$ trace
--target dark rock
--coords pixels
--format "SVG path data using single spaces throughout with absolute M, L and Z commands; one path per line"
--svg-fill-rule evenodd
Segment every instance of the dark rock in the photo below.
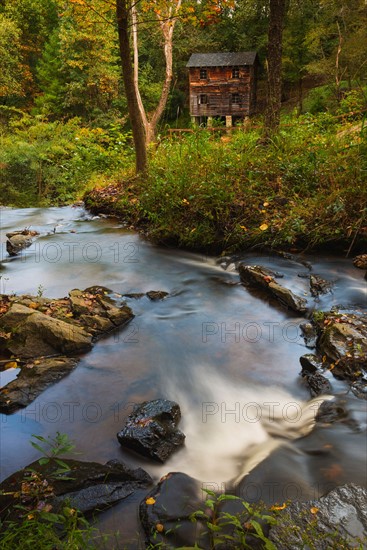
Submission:
M 324 294 L 331 291 L 332 283 L 316 275 L 310 275 L 310 288 L 312 296 L 316 297 L 320 294 Z
M 358 268 L 367 270 L 367 254 L 363 254 L 356 256 L 353 260 L 353 262 L 354 266 Z
M 146 497 L 140 504 L 140 519 L 147 538 L 147 542 L 156 545 L 163 544 L 164 548 L 193 547 L 197 543 L 200 548 L 210 548 L 208 535 L 204 532 L 209 530 L 199 522 L 195 523 L 190 520 L 190 515 L 194 512 L 202 509 L 206 495 L 202 490 L 202 483 L 182 473 L 169 473 L 161 479 L 159 483 Z
M 319 499 L 305 502 L 294 502 L 277 516 L 277 523 L 271 529 L 269 538 L 277 547 L 286 550 L 295 550 L 311 547 L 321 550 L 328 550 L 332 548 L 362 548 L 367 542 L 367 490 L 351 484 L 334 489 L 329 493 Z
M 185 436 L 177 427 L 181 417 L 180 409 L 178 404 L 174 402 L 162 399 L 158 399 L 137 405 L 129 416 L 125 426 L 117 435 L 117 437 L 121 445 L 160 462 L 165 462 L 171 455 L 176 450 L 184 443 Z
M 300 361 L 302 368 L 302 375 L 309 374 L 313 374 L 320 370 L 323 366 L 322 362 L 318 356 L 314 354 L 307 354 L 300 357 Z
M 24 249 L 28 247 L 32 244 L 32 238 L 40 233 L 26 229 L 22 231 L 18 231 L 7 233 L 6 236 L 8 240 L 6 242 L 6 250 L 10 256 L 15 256 Z
M 23 366 L 17 378 L 9 383 L 4 387 L 0 389 L 0 412 L 8 414 L 20 408 L 25 407 L 30 403 L 48 387 L 56 382 L 71 372 L 77 366 L 77 360 L 73 358 L 60 356 L 49 358 L 41 358 L 33 362 L 29 362 Z
M 319 331 L 320 335 L 317 342 L 317 348 L 320 354 L 326 357 L 327 361 L 332 365 L 332 373 L 338 378 L 352 380 L 363 379 L 367 371 L 367 315 L 345 314 L 341 314 L 337 312 L 329 312 L 325 314 L 323 321 L 318 324 Z
M 364 381 L 356 381 L 351 384 L 351 389 L 354 395 L 359 398 L 367 400 L 367 387 L 366 380 L 362 380 Z
M 332 400 L 322 402 L 317 412 L 316 417 L 316 422 L 328 425 L 338 422 L 348 425 L 351 428 L 356 431 L 360 431 L 360 427 L 356 419 L 352 417 L 351 412 L 348 410 L 346 401 L 343 398 L 339 397 Z
M 319 373 L 306 373 L 302 375 L 304 379 L 307 383 L 310 393 L 311 397 L 315 397 L 319 395 L 329 393 L 331 390 L 331 386 L 329 382 L 326 377 L 325 377 Z
M 51 460 L 46 464 L 40 465 L 38 461 L 31 464 L 26 468 L 15 473 L 2 482 L 0 486 L 0 519 L 11 519 L 13 506 L 21 503 L 32 508 L 35 504 L 26 493 L 22 494 L 24 481 L 30 483 L 36 479 L 41 486 L 42 481 L 46 479 L 47 495 L 43 500 L 52 506 L 52 511 L 57 512 L 63 504 L 76 508 L 86 514 L 99 511 L 114 504 L 132 494 L 136 489 L 149 486 L 152 482 L 150 477 L 143 469 L 132 470 L 122 463 L 117 461 L 111 461 L 104 465 L 93 462 L 85 462 L 68 459 L 62 460 L 70 469 L 63 475 L 56 472 L 61 468 L 55 460 Z M 32 478 L 32 472 L 36 472 L 37 476 Z M 18 498 L 14 497 L 14 493 L 19 494 Z
M 307 301 L 303 298 L 296 295 L 290 290 L 274 281 L 274 277 L 273 272 L 261 266 L 247 266 L 243 264 L 239 264 L 239 273 L 242 282 L 248 285 L 262 288 L 269 294 L 276 298 L 282 305 L 299 313 L 305 313 L 307 309 Z
M 168 292 L 160 291 L 148 291 L 146 294 L 146 295 L 150 300 L 155 301 L 162 300 L 167 296 L 170 294 Z
M 15 354 L 23 366 L 17 378 L 0 390 L 0 411 L 8 413 L 29 404 L 47 387 L 67 374 L 76 364 L 76 359 L 58 356 L 63 355 L 75 355 L 91 350 L 93 340 L 130 321 L 134 316 L 131 310 L 120 299 L 112 300 L 109 289 L 95 286 L 83 291 L 76 289 L 72 290 L 68 298 L 52 300 L 44 297 L 28 296 L 0 296 L 0 349 L 5 357 Z
M 306 322 L 299 325 L 302 332 L 303 337 L 305 341 L 305 345 L 310 348 L 314 348 L 316 346 L 316 342 L 317 336 L 316 329 L 314 324 L 310 322 Z

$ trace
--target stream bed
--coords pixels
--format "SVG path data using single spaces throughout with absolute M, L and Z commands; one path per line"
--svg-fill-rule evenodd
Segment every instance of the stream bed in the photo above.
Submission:
M 214 257 L 153 245 L 127 229 L 118 219 L 92 217 L 81 207 L 34 209 L 2 209 L 0 213 L 1 245 L 0 293 L 31 294 L 57 298 L 67 295 L 71 289 L 102 285 L 119 294 L 142 293 L 157 289 L 170 293 L 163 301 L 151 301 L 146 297 L 125 299 L 136 316 L 129 325 L 99 341 L 90 352 L 81 357 L 77 368 L 68 376 L 45 391 L 26 408 L 11 415 L 0 415 L 1 433 L 1 480 L 36 459 L 40 455 L 29 443 L 33 433 L 45 437 L 65 432 L 74 441 L 81 460 L 104 462 L 117 457 L 133 467 L 141 466 L 157 481 L 168 472 L 183 472 L 201 481 L 204 487 L 214 490 L 227 490 L 231 480 L 240 479 L 253 471 L 253 495 L 243 494 L 239 496 L 273 502 L 283 502 L 289 498 L 305 499 L 319 496 L 335 486 L 350 482 L 366 486 L 366 401 L 355 397 L 345 382 L 331 379 L 332 393 L 312 401 L 300 375 L 299 357 L 309 352 L 298 326 L 305 318 L 288 311 L 239 285 L 239 275 L 233 266 Z M 332 292 L 321 297 L 317 303 L 308 295 L 309 303 L 316 309 L 327 310 L 334 306 L 366 308 L 367 290 L 363 272 L 353 267 L 351 259 L 325 255 L 303 255 L 295 259 L 251 252 L 240 258 L 249 265 L 259 264 L 291 276 L 291 290 L 302 296 L 306 293 L 304 274 L 310 270 L 333 283 Z M 180 428 L 187 435 L 184 448 L 172 456 L 164 466 L 155 464 L 121 448 L 116 438 L 134 405 L 157 397 L 178 401 L 182 412 Z M 107 532 L 120 532 L 120 543 L 135 549 L 142 536 L 138 528 L 136 507 L 143 492 L 123 502 L 100 517 L 100 527 Z M 312 427 L 319 403 L 336 395 L 343 399 L 350 421 Z M 40 237 L 17 257 L 10 258 L 5 250 L 6 232 L 26 228 L 39 231 Z M 16 372 L 4 371 L 0 378 L 3 387 Z

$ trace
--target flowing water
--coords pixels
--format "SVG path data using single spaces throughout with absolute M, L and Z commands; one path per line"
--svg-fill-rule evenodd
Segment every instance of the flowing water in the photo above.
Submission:
M 81 207 L 40 209 L 1 209 L 0 214 L 2 262 L 0 285 L 2 293 L 41 293 L 49 297 L 63 297 L 73 288 L 103 285 L 120 294 L 162 290 L 170 293 L 164 301 L 152 302 L 146 297 L 126 300 L 136 315 L 134 320 L 122 330 L 99 341 L 91 352 L 82 357 L 76 370 L 43 393 L 25 409 L 9 416 L 1 415 L 1 479 L 36 459 L 38 454 L 29 443 L 32 435 L 54 436 L 57 431 L 68 434 L 74 441 L 82 459 L 104 462 L 113 458 L 120 458 L 133 467 L 142 466 L 157 480 L 168 471 L 181 471 L 198 479 L 207 487 L 223 490 L 233 478 L 239 480 L 252 470 L 258 497 L 268 501 L 317 496 L 328 488 L 348 481 L 366 486 L 366 402 L 355 398 L 345 384 L 332 378 L 332 395 L 342 396 L 353 422 L 312 428 L 319 401 L 311 400 L 300 376 L 299 357 L 308 352 L 298 326 L 303 318 L 283 310 L 274 303 L 248 291 L 239 282 L 238 273 L 230 266 L 226 271 L 214 257 L 151 245 L 124 227 L 120 221 L 89 216 Z M 135 403 L 156 398 L 176 400 L 182 409 L 181 429 L 186 433 L 186 446 L 161 467 L 121 449 L 115 437 Z M 350 260 L 325 256 L 302 257 L 302 261 L 311 262 L 313 272 L 333 282 L 333 292 L 322 297 L 314 308 L 325 309 L 340 304 L 346 307 L 365 307 L 367 295 L 363 272 L 353 267 Z M 291 289 L 300 294 L 306 293 L 306 279 L 301 276 L 309 271 L 308 265 L 284 258 L 250 253 L 242 256 L 249 265 L 259 263 L 285 274 L 291 282 Z M 5 249 L 5 232 L 26 228 L 38 230 L 41 236 L 17 258 L 8 258 Z M 135 511 L 123 504 L 104 520 L 106 529 L 135 530 Z M 1 377 L 2 386 L 17 372 L 8 372 Z

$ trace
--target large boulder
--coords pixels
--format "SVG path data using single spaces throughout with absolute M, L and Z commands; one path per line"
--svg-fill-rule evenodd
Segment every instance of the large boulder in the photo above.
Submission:
M 252 266 L 240 264 L 239 269 L 240 278 L 243 283 L 249 286 L 255 286 L 261 288 L 287 308 L 302 314 L 307 311 L 307 300 L 296 295 L 289 289 L 275 281 L 275 279 L 278 275 L 262 266 Z
M 365 548 L 367 541 L 367 490 L 351 484 L 336 488 L 326 495 L 317 500 L 313 500 L 305 502 L 295 502 L 286 508 L 278 515 L 276 525 L 271 528 L 269 539 L 281 550 L 298 550 L 302 548 L 317 548 L 317 550 L 328 550 L 334 548 Z
M 84 290 L 73 289 L 67 298 L 51 299 L 40 296 L 14 296 L 0 295 L 0 351 L 6 356 L 15 355 L 21 370 L 16 379 L 0 389 L 0 411 L 7 413 L 28 405 L 32 401 L 47 387 L 67 374 L 75 367 L 77 360 L 71 357 L 90 350 L 94 341 L 109 332 L 128 323 L 134 316 L 131 309 L 127 306 L 120 295 L 113 295 L 112 291 L 97 285 Z
M 199 522 L 195 524 L 191 519 L 190 515 L 202 508 L 206 496 L 202 489 L 203 484 L 183 473 L 169 473 L 161 479 L 157 486 L 144 498 L 140 505 L 140 518 L 147 540 L 147 544 L 157 545 L 161 544 L 165 548 L 192 548 L 196 543 L 201 548 L 210 549 L 210 540 L 205 526 Z
M 171 455 L 175 451 L 184 444 L 185 436 L 177 427 L 181 417 L 180 406 L 175 402 L 163 399 L 158 399 L 135 406 L 133 411 L 129 416 L 124 427 L 117 435 L 119 443 L 123 446 L 162 463 L 166 461 Z
M 7 344 L 7 348 L 12 354 L 26 358 L 59 354 L 77 354 L 90 350 L 92 345 L 92 336 L 81 327 L 46 315 L 33 309 L 14 302 L 10 306 L 8 312 L 3 315 L 0 319 L 0 329 L 6 333 L 10 332 L 12 336 Z
M 0 484 L 0 520 L 15 519 L 17 515 L 14 506 L 19 504 L 31 510 L 36 506 L 48 504 L 52 511 L 56 512 L 65 504 L 82 512 L 88 514 L 100 511 L 116 503 L 130 495 L 137 489 L 147 487 L 152 483 L 150 476 L 140 468 L 133 470 L 117 460 L 111 461 L 104 465 L 93 462 L 85 462 L 69 459 L 62 459 L 65 466 L 64 472 L 60 473 L 60 466 L 56 460 L 50 459 L 48 463 L 42 465 L 37 460 L 24 469 L 13 474 Z

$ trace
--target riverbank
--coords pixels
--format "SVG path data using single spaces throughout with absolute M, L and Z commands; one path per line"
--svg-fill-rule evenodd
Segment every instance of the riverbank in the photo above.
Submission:
M 267 146 L 261 143 L 260 129 L 239 130 L 227 135 L 199 129 L 193 133 L 172 137 L 161 142 L 152 157 L 148 172 L 144 177 L 119 180 L 89 191 L 84 197 L 87 208 L 93 212 L 113 214 L 125 220 L 127 224 L 142 232 L 152 241 L 212 253 L 228 253 L 254 248 L 312 250 L 333 248 L 342 253 L 356 253 L 364 250 L 367 242 L 367 188 L 366 183 L 367 133 L 363 125 L 352 122 L 341 125 L 340 120 L 324 114 L 316 117 L 306 116 L 291 120 Z

